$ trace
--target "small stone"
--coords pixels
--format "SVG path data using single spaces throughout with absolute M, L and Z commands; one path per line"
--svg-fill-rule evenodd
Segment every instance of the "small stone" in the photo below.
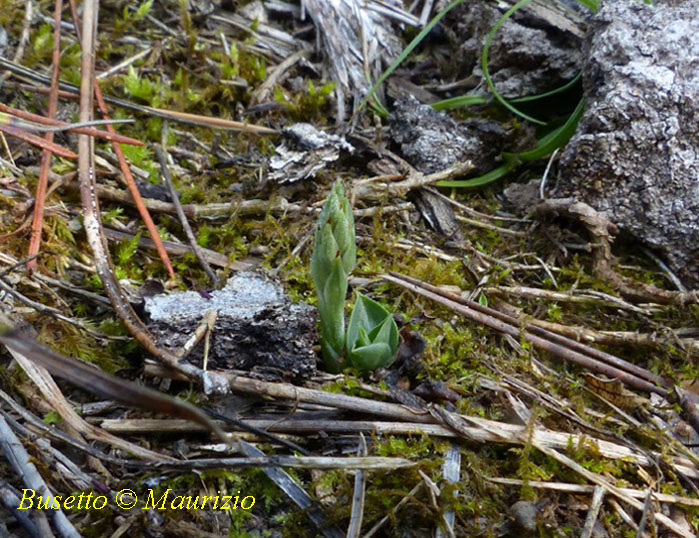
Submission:
M 535 503 L 527 501 L 518 501 L 509 508 L 509 514 L 512 519 L 515 530 L 527 533 L 533 533 L 537 531 L 537 523 L 536 519 L 538 511 Z

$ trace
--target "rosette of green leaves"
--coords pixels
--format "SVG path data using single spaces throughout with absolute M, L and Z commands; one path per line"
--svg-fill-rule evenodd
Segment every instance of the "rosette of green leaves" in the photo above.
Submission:
M 384 306 L 358 292 L 357 300 L 351 315 L 347 329 L 346 347 L 348 362 L 354 367 L 362 371 L 372 370 L 390 365 L 395 357 L 399 339 L 397 325 L 392 315 Z
M 345 348 L 345 332 L 344 305 L 348 287 L 348 276 L 356 264 L 356 253 L 354 219 L 349 202 L 345 196 L 343 187 L 338 179 L 328 196 L 320 215 L 315 234 L 314 248 L 311 260 L 311 275 L 317 291 L 320 334 L 323 357 L 328 370 L 334 373 L 339 372 L 342 367 L 340 361 Z

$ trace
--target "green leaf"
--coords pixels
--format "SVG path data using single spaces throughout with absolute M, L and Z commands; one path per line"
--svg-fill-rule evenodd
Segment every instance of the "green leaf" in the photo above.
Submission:
M 329 370 L 336 372 L 340 371 L 339 359 L 343 353 L 345 341 L 344 305 L 348 284 L 340 261 L 338 258 L 333 264 L 324 286 L 318 297 L 318 310 L 320 322 L 321 344 L 326 365 Z
M 382 343 L 376 343 L 354 349 L 350 356 L 350 360 L 351 364 L 361 371 L 368 371 L 387 366 L 392 362 L 395 355 L 391 350 L 388 344 Z
M 488 102 L 492 99 L 492 95 L 474 94 L 467 94 L 451 98 L 450 98 L 436 102 L 431 105 L 433 109 L 439 111 L 476 105 L 484 104 Z
M 488 60 L 488 54 L 490 46 L 495 35 L 499 29 L 512 14 L 534 0 L 520 0 L 502 15 L 502 16 L 492 28 L 487 36 L 482 53 L 481 60 L 481 67 L 488 87 L 498 101 L 506 108 L 514 114 L 534 123 L 541 125 L 545 125 L 545 123 L 523 113 L 507 102 L 504 98 L 496 89 L 491 79 L 487 64 Z
M 387 111 L 380 103 L 375 94 L 376 91 L 386 79 L 410 54 L 421 42 L 429 33 L 432 29 L 449 11 L 463 2 L 465 0 L 455 0 L 435 16 L 421 31 L 401 53 L 382 74 L 376 82 L 372 86 L 369 91 L 360 104 L 358 108 L 362 109 L 363 107 L 370 98 L 376 103 L 379 109 L 384 111 L 387 116 Z
M 357 300 L 351 315 L 347 330 L 346 342 L 347 356 L 351 365 L 362 371 L 366 371 L 389 365 L 393 361 L 398 345 L 398 329 L 392 315 L 384 306 L 358 292 Z

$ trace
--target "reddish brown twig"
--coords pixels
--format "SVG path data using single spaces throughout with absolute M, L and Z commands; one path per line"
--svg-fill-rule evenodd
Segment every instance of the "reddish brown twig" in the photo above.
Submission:
M 68 128 L 67 130 L 74 132 L 87 134 L 96 138 L 106 139 L 121 143 L 138 146 L 145 145 L 142 141 L 123 135 L 114 133 L 114 134 L 91 127 L 77 127 L 75 128 Z M 20 118 L 40 124 L 50 126 L 61 126 L 70 127 L 69 123 L 42 116 L 10 107 L 0 102 L 0 112 L 4 112 Z
M 34 209 L 29 247 L 27 253 L 28 257 L 33 257 L 27 264 L 27 270 L 31 273 L 36 266 L 37 260 L 35 256 L 39 252 L 41 240 L 41 234 L 43 226 L 44 206 L 49 173 L 52 159 L 52 152 L 45 149 L 42 154 L 39 177 L 36 189 Z M 48 118 L 54 118 L 57 112 L 58 102 L 58 88 L 60 64 L 60 42 L 61 30 L 60 26 L 62 9 L 63 5 L 62 0 L 55 0 L 55 4 L 52 61 L 52 72 L 48 108 Z M 54 132 L 47 132 L 44 137 L 48 143 L 53 143 Z
M 119 144 L 112 140 L 112 144 L 113 150 L 117 158 L 128 189 L 133 199 L 140 216 L 145 224 L 150 236 L 154 243 L 157 251 L 170 276 L 174 278 L 174 270 L 170 261 L 166 250 L 159 235 L 156 227 L 144 203 Z M 107 106 L 103 97 L 98 83 L 93 73 L 91 80 L 94 90 L 94 95 L 97 100 L 99 108 L 104 119 L 110 119 Z M 75 0 L 70 0 L 70 5 L 76 33 L 79 41 L 81 41 Z M 111 135 L 115 134 L 114 128 L 110 125 L 107 125 L 107 130 Z
M 77 159 L 77 154 L 66 148 L 54 143 L 48 141 L 44 138 L 8 125 L 0 125 L 0 130 L 4 133 L 27 142 L 43 149 L 51 152 L 56 155 L 67 158 L 73 159 Z

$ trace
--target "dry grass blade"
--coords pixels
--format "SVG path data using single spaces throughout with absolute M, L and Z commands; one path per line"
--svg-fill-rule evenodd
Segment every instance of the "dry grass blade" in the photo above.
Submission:
M 52 142 L 48 142 L 46 139 L 12 126 L 8 125 L 0 125 L 0 132 L 2 132 L 9 135 L 51 152 L 56 155 L 71 159 L 77 159 L 78 155 L 72 151 Z
M 87 391 L 119 402 L 126 405 L 139 407 L 153 411 L 183 418 L 199 423 L 213 433 L 226 444 L 232 445 L 225 433 L 200 410 L 187 402 L 178 400 L 137 384 L 123 380 L 74 359 L 71 359 L 22 336 L 16 331 L 0 335 L 0 341 L 11 350 L 41 365 L 54 375 L 64 379 Z
M 553 491 L 573 493 L 593 493 L 598 486 L 556 482 L 534 481 L 526 481 L 517 479 L 494 477 L 486 477 L 487 480 L 497 484 L 521 487 L 526 485 L 533 488 L 542 489 L 548 489 Z M 670 494 L 654 493 L 654 495 L 659 502 L 666 503 L 680 504 L 693 507 L 699 507 L 699 499 L 679 496 Z M 632 497 L 639 499 L 644 499 L 648 492 L 630 488 L 620 488 L 620 490 Z
M 341 538 L 345 535 L 338 528 L 330 524 L 326 515 L 312 500 L 308 495 L 305 490 L 298 485 L 290 475 L 281 469 L 277 468 L 264 468 L 263 470 L 267 477 L 271 480 L 300 508 L 307 511 L 308 516 L 319 529 L 322 534 L 327 538 Z M 240 441 L 240 447 L 244 454 L 249 457 L 261 457 L 266 454 L 244 441 Z
M 366 473 L 362 470 L 357 470 L 355 474 L 354 487 L 352 499 L 352 504 L 350 521 L 346 535 L 346 538 L 358 538 L 360 535 L 363 518 L 367 478 Z M 360 457 L 366 457 L 367 453 L 367 448 L 364 436 L 360 434 L 357 455 Z
M 142 141 L 116 133 L 111 133 L 103 131 L 87 126 L 79 126 L 17 109 L 8 106 L 0 102 L 0 112 L 37 124 L 48 126 L 47 130 L 64 130 L 87 134 L 96 138 L 100 138 L 131 145 L 140 146 L 145 145 Z M 50 129 L 55 126 L 58 129 Z
M 167 164 L 164 151 L 160 146 L 156 146 L 156 153 L 160 164 L 162 176 L 169 190 L 172 201 L 175 206 L 178 217 L 187 237 L 191 248 L 195 254 L 205 272 L 211 281 L 213 288 L 219 288 L 219 280 L 209 264 L 196 240 L 195 236 L 180 203 L 178 194 L 175 189 Z

